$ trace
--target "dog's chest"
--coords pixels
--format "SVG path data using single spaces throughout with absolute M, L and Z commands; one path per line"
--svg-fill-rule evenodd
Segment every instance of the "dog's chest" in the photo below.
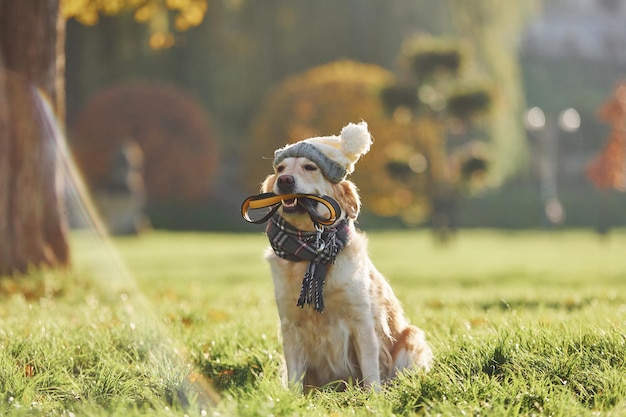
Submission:
M 351 297 L 349 293 L 355 286 L 355 270 L 350 264 L 345 262 L 343 254 L 339 254 L 335 263 L 329 265 L 324 281 L 323 295 L 326 309 L 323 313 L 316 312 L 311 306 L 307 305 L 302 308 L 296 306 L 302 287 L 304 277 L 309 262 L 293 262 L 282 259 L 272 253 L 267 256 L 271 268 L 276 301 L 281 315 L 285 314 L 301 316 L 303 312 L 311 311 L 310 316 L 314 318 L 321 314 L 325 316 L 333 314 L 338 307 L 346 304 Z
M 316 369 L 332 369 L 335 373 L 323 376 L 329 380 L 345 378 L 355 374 L 356 365 L 352 334 L 351 323 L 355 322 L 355 309 L 347 293 L 351 287 L 342 282 L 347 276 L 337 274 L 339 266 L 341 270 L 341 263 L 330 266 L 324 290 L 324 297 L 326 308 L 322 314 L 309 305 L 297 306 L 297 301 L 301 288 L 303 275 L 306 269 L 306 262 L 300 262 L 282 266 L 287 268 L 289 274 L 274 276 L 276 301 L 279 312 L 284 339 L 293 341 L 306 355 L 309 366 Z
M 316 362 L 315 355 L 319 354 L 319 361 L 336 361 L 339 368 L 341 362 L 350 363 L 353 349 L 351 339 L 355 325 L 368 316 L 366 296 L 367 291 L 363 286 L 363 273 L 344 254 L 340 254 L 335 263 L 329 266 L 323 293 L 325 309 L 322 313 L 315 311 L 312 305 L 296 306 L 301 289 L 303 277 L 307 266 L 306 262 L 289 262 L 276 257 L 270 258 L 275 289 L 275 295 L 283 333 L 288 333 L 304 350 L 308 351 L 312 362 Z

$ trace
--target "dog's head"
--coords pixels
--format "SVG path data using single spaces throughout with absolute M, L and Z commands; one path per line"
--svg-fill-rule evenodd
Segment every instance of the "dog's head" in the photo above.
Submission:
M 298 193 L 330 196 L 338 202 L 342 210 L 342 217 L 356 219 L 359 213 L 361 204 L 355 185 L 344 178 L 354 170 L 354 165 L 361 155 L 367 152 L 371 143 L 371 137 L 364 121 L 357 125 L 351 124 L 343 128 L 340 136 L 321 137 L 308 139 L 275 151 L 274 173 L 268 176 L 262 185 L 262 192 L 271 192 L 282 195 Z M 321 204 L 308 201 L 299 202 L 292 199 L 286 199 L 282 203 L 279 213 L 295 226 L 302 230 L 313 230 L 314 225 L 301 204 L 316 204 L 316 208 L 323 215 L 325 208 Z
M 282 161 L 275 169 L 275 173 L 268 176 L 262 184 L 261 192 L 272 192 L 276 194 L 292 194 L 296 193 L 305 194 L 327 195 L 336 200 L 341 208 L 343 217 L 354 219 L 358 217 L 361 203 L 355 186 L 351 181 L 343 180 L 338 183 L 333 183 L 326 179 L 316 164 L 305 157 L 289 157 Z M 313 204 L 315 209 L 324 215 L 326 210 L 321 204 L 308 201 L 299 202 L 294 199 L 285 199 L 282 203 L 279 213 L 300 230 L 313 230 L 314 226 L 308 214 L 300 204 Z

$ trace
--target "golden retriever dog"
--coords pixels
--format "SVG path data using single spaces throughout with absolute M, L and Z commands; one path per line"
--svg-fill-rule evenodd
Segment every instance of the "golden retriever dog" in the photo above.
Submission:
M 323 307 L 317 309 L 296 301 L 304 290 L 303 277 L 307 272 L 308 262 L 285 259 L 277 254 L 276 249 L 268 248 L 265 255 L 270 264 L 281 327 L 288 382 L 290 386 L 306 390 L 331 384 L 341 389 L 347 383 L 356 383 L 368 388 L 377 389 L 404 369 L 422 368 L 428 371 L 432 361 L 432 354 L 422 330 L 410 324 L 404 315 L 402 307 L 385 278 L 375 267 L 369 257 L 366 236 L 355 228 L 354 223 L 359 214 L 361 203 L 356 187 L 351 181 L 344 179 L 334 182 L 327 179 L 317 163 L 306 157 L 288 156 L 275 163 L 275 172 L 267 177 L 262 185 L 261 191 L 284 195 L 298 193 L 330 196 L 338 202 L 342 213 L 340 219 L 345 230 L 343 246 L 328 264 L 323 283 Z M 315 235 L 319 229 L 297 198 L 283 201 L 275 215 L 304 234 Z M 358 127 L 367 126 L 363 121 Z

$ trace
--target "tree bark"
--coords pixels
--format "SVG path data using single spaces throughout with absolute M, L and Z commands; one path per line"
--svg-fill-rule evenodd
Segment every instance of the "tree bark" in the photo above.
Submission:
M 65 266 L 69 264 L 69 251 L 66 220 L 63 215 L 63 187 L 59 168 L 61 163 L 59 145 L 64 138 L 56 137 L 51 128 L 55 122 L 44 110 L 46 99 L 55 111 L 58 120 L 63 120 L 64 114 L 63 74 L 64 68 L 64 24 L 59 12 L 59 0 L 32 0 L 26 1 L 0 0 L 0 274 L 12 274 L 27 271 L 31 268 Z

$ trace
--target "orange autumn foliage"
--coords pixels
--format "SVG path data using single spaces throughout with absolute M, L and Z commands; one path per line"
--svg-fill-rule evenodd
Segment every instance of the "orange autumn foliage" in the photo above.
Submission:
M 613 95 L 601 108 L 599 114 L 599 118 L 604 121 L 611 124 L 612 130 L 610 135 L 602 150 L 590 163 L 587 168 L 586 173 L 587 177 L 593 182 L 595 186 L 601 189 L 608 189 L 613 188 L 626 193 L 626 83 L 621 83 L 616 89 Z

